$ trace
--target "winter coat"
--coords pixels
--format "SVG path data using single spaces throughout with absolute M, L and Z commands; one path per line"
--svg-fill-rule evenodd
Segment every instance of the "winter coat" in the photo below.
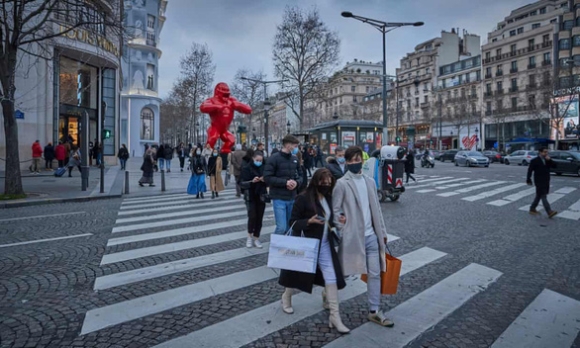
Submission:
M 406 156 L 407 158 L 405 164 L 405 173 L 412 174 L 414 173 L 415 165 L 415 158 L 412 152 L 411 152 Z
M 221 173 L 222 173 L 222 161 L 221 157 L 212 155 L 209 159 L 207 164 L 208 170 L 208 174 L 210 177 L 210 190 L 214 192 L 220 192 L 225 189 Z
M 165 146 L 163 151 L 163 158 L 165 158 L 165 160 L 171 160 L 173 157 L 174 150 L 173 148 L 169 146 Z
M 101 150 L 101 146 L 99 142 L 95 142 L 95 143 L 93 147 L 93 159 L 98 159 L 98 156 Z
M 235 177 L 241 175 L 241 173 L 243 162 L 243 158 L 245 157 L 246 153 L 245 151 L 241 150 L 237 150 L 232 153 L 231 159 L 231 163 L 233 167 Z
M 60 144 L 56 146 L 55 151 L 55 155 L 56 159 L 60 161 L 64 161 L 66 157 L 66 147 L 62 144 Z
M 145 173 L 153 173 L 154 169 L 154 156 L 152 152 L 148 153 L 146 151 L 146 153 L 143 158 L 143 163 L 140 169 Z
M 32 157 L 34 158 L 38 158 L 42 157 L 43 150 L 39 142 L 34 142 L 32 146 Z
M 303 231 L 305 238 L 315 238 L 321 240 L 323 236 L 324 229 L 324 225 L 313 224 L 308 226 L 307 222 L 314 215 L 324 216 L 324 210 L 319 201 L 313 202 L 306 194 L 302 194 L 297 197 L 292 210 L 290 221 L 290 226 L 293 226 L 293 235 L 300 236 Z M 324 278 L 319 267 L 317 265 L 316 274 L 285 270 L 280 270 L 279 284 L 285 287 L 294 288 L 308 293 L 312 293 L 313 285 L 325 286 Z M 338 289 L 342 289 L 346 286 L 340 262 L 335 247 L 333 238 L 329 238 L 330 248 L 337 281 L 337 285 Z M 333 216 L 331 211 L 331 216 L 326 218 L 332 227 Z M 332 211 L 332 199 L 327 199 L 327 202 Z
M 55 148 L 51 145 L 47 145 L 44 149 L 44 156 L 45 160 L 50 161 L 54 160 L 55 156 Z
M 206 163 L 212 155 L 213 151 L 213 149 L 205 147 L 202 151 L 201 155 L 206 159 Z
M 207 163 L 204 157 L 200 155 L 196 155 L 192 157 L 191 158 L 191 167 L 192 173 L 198 175 L 202 174 L 206 174 L 208 172 Z
M 292 154 L 283 152 L 281 151 L 269 157 L 266 163 L 264 171 L 264 180 L 270 189 L 269 194 L 272 199 L 287 200 L 292 200 L 296 197 L 298 188 L 300 187 L 303 181 L 302 172 L 298 158 Z M 287 180 L 295 180 L 297 183 L 297 187 L 291 191 L 287 189 Z
M 337 182 L 333 192 L 333 203 L 334 223 L 341 230 L 342 240 L 339 250 L 339 257 L 343 270 L 345 276 L 363 274 L 367 273 L 366 261 L 365 232 L 365 225 L 362 209 L 368 209 L 368 205 L 370 204 L 372 224 L 379 243 L 379 250 L 381 269 L 384 273 L 386 271 L 385 252 L 385 246 L 384 239 L 387 235 L 386 229 L 376 190 L 375 181 L 371 178 L 363 175 L 363 179 L 365 180 L 369 199 L 368 202 L 361 202 L 357 187 L 354 181 L 356 174 L 348 172 Z M 346 224 L 342 225 L 337 218 L 342 211 L 346 218 Z
M 187 157 L 187 153 L 188 153 L 186 148 L 182 146 L 181 147 L 177 147 L 176 150 L 177 155 L 179 158 L 183 158 Z
M 340 166 L 336 159 L 333 157 L 327 157 L 326 162 L 327 160 L 327 163 L 325 167 L 329 170 L 335 178 L 337 180 L 341 178 L 344 174 L 346 170 L 346 164 L 344 164 L 344 172 L 343 170 Z
M 534 179 L 533 181 L 536 188 L 536 195 L 546 195 L 549 193 L 550 181 L 550 168 L 554 168 L 558 165 L 554 161 L 550 160 L 545 160 L 545 165 L 540 156 L 532 159 L 528 167 L 527 178 L 527 182 L 531 182 L 532 172 Z
M 156 160 L 159 159 L 165 159 L 165 149 L 164 145 L 160 145 L 155 152 L 155 156 L 154 156 Z
M 127 160 L 129 157 L 129 153 L 127 149 L 123 147 L 122 146 L 119 150 L 118 155 L 117 157 L 122 160 Z
M 80 150 L 71 150 L 69 157 L 69 161 L 68 162 L 67 167 L 76 167 L 81 165 L 81 155 Z
M 260 195 L 267 193 L 267 186 L 265 182 L 260 182 L 256 183 L 250 182 L 256 177 L 263 177 L 264 169 L 264 165 L 257 167 L 252 163 L 247 163 L 242 166 L 241 182 L 240 186 L 245 190 L 248 190 L 248 201 L 251 202 L 260 201 Z

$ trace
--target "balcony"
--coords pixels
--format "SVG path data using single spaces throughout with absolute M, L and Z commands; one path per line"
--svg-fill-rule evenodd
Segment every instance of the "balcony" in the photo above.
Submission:
M 492 74 L 486 74 L 485 76 L 485 80 L 486 79 L 492 78 Z
M 422 102 L 421 104 L 421 108 L 428 108 L 430 107 L 430 103 L 428 102 Z
M 542 66 L 550 66 L 552 64 L 550 60 L 545 60 L 542 62 Z
M 420 91 L 419 93 L 419 90 L 415 90 L 414 94 L 417 95 L 419 95 Z
M 527 68 L 530 69 L 535 69 L 536 68 L 536 64 L 535 63 L 533 64 L 529 64 Z
M 471 94 L 467 97 L 470 99 L 478 99 L 478 95 L 476 94 Z
M 493 95 L 492 91 L 489 91 L 484 93 L 484 97 L 492 97 Z
M 518 91 L 518 86 L 511 86 L 513 87 L 509 88 L 509 93 L 513 93 Z
M 535 83 L 531 84 L 530 84 L 526 86 L 526 90 L 533 90 L 537 89 L 538 85 Z
M 503 95 L 504 93 L 503 87 L 502 89 L 499 89 L 495 91 L 495 95 Z
M 510 70 L 510 74 L 517 73 L 518 71 L 518 69 L 517 68 L 513 68 L 511 69 Z
M 530 46 L 516 50 L 514 55 L 514 51 L 497 56 L 492 57 L 488 58 L 482 60 L 482 65 L 486 65 L 506 60 L 515 57 L 525 55 L 531 52 L 552 47 L 552 41 L 548 41 L 541 44 L 537 44 L 532 46 Z
M 496 72 L 496 77 L 503 76 L 503 71 L 501 70 L 497 71 Z

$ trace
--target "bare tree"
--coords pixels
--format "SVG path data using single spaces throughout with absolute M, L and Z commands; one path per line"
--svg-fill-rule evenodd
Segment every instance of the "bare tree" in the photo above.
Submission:
M 248 105 L 252 108 L 252 113 L 248 116 L 248 120 L 246 123 L 249 127 L 249 131 L 254 127 L 254 123 L 258 124 L 260 128 L 260 133 L 262 133 L 263 122 L 253 122 L 254 116 L 263 113 L 263 104 L 265 96 L 263 92 L 263 84 L 260 83 L 253 80 L 262 80 L 266 79 L 266 74 L 261 71 L 257 71 L 255 72 L 248 69 L 238 69 L 235 75 L 234 80 L 231 86 L 232 95 L 240 101 Z M 251 80 L 244 80 L 243 77 L 251 79 Z M 250 141 L 250 137 L 248 137 L 248 141 Z M 240 117 L 238 114 L 236 118 Z
M 52 59 L 52 53 L 51 44 L 54 38 L 65 35 L 78 28 L 82 28 L 93 34 L 101 28 L 106 28 L 107 32 L 120 38 L 122 25 L 120 17 L 121 10 L 118 4 L 114 4 L 114 16 L 100 16 L 91 5 L 79 0 L 2 0 L 0 6 L 0 93 L 5 133 L 6 158 L 5 194 L 20 195 L 24 193 L 21 179 L 19 150 L 18 127 L 15 116 L 16 90 L 15 82 L 18 69 L 30 69 L 39 61 Z M 54 30 L 59 18 L 72 15 L 72 20 L 67 21 L 67 26 L 59 26 L 60 30 Z M 23 58 L 28 61 L 23 64 Z
M 305 116 L 304 109 L 305 101 L 316 89 L 318 85 L 325 82 L 326 78 L 339 62 L 339 54 L 340 42 L 337 33 L 331 31 L 322 21 L 318 12 L 315 8 L 307 12 L 297 7 L 286 7 L 282 23 L 278 25 L 273 48 L 273 59 L 276 78 L 289 80 L 281 85 L 283 91 L 291 96 L 285 100 L 299 120 L 300 131 L 302 129 Z

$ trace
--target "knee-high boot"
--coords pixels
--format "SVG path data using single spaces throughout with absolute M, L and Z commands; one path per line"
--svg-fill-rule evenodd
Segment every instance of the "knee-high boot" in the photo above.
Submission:
M 282 308 L 285 313 L 289 314 L 293 314 L 294 312 L 291 301 L 292 295 L 292 289 L 290 288 L 285 288 L 285 290 L 282 296 Z
M 336 284 L 327 284 L 325 288 L 326 290 L 326 295 L 330 311 L 329 320 L 329 328 L 336 328 L 339 333 L 344 334 L 351 332 L 342 322 L 339 311 L 338 289 Z

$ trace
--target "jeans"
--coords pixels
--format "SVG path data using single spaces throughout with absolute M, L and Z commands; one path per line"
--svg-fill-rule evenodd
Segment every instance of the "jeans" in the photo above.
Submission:
M 540 195 L 536 194 L 535 198 L 530 208 L 531 211 L 537 210 L 536 209 L 541 199 L 544 208 L 547 213 L 553 212 L 552 211 L 551 207 L 547 199 L 547 195 L 546 194 Z
M 367 291 L 369 307 L 369 311 L 378 311 L 380 306 L 381 288 L 381 282 L 380 278 L 381 268 L 379 250 L 379 243 L 376 235 L 365 236 L 365 244 L 367 263 L 367 273 L 368 277 L 367 282 Z
M 173 160 L 169 159 L 165 159 L 166 164 L 166 168 L 169 172 L 171 168 L 171 161 Z
M 159 170 L 164 170 L 165 160 L 164 158 L 158 158 L 158 166 Z
M 125 170 L 126 168 L 126 164 L 127 160 L 123 159 L 120 159 L 121 170 Z
M 336 275 L 333 263 L 330 244 L 328 240 L 328 233 L 325 233 L 321 241 L 321 245 L 318 258 L 318 265 L 320 269 L 324 279 L 325 285 L 336 284 L 337 282 Z
M 287 200 L 273 199 L 272 202 L 275 218 L 276 226 L 274 234 L 284 234 L 289 228 L 289 222 L 294 202 L 294 200 Z

